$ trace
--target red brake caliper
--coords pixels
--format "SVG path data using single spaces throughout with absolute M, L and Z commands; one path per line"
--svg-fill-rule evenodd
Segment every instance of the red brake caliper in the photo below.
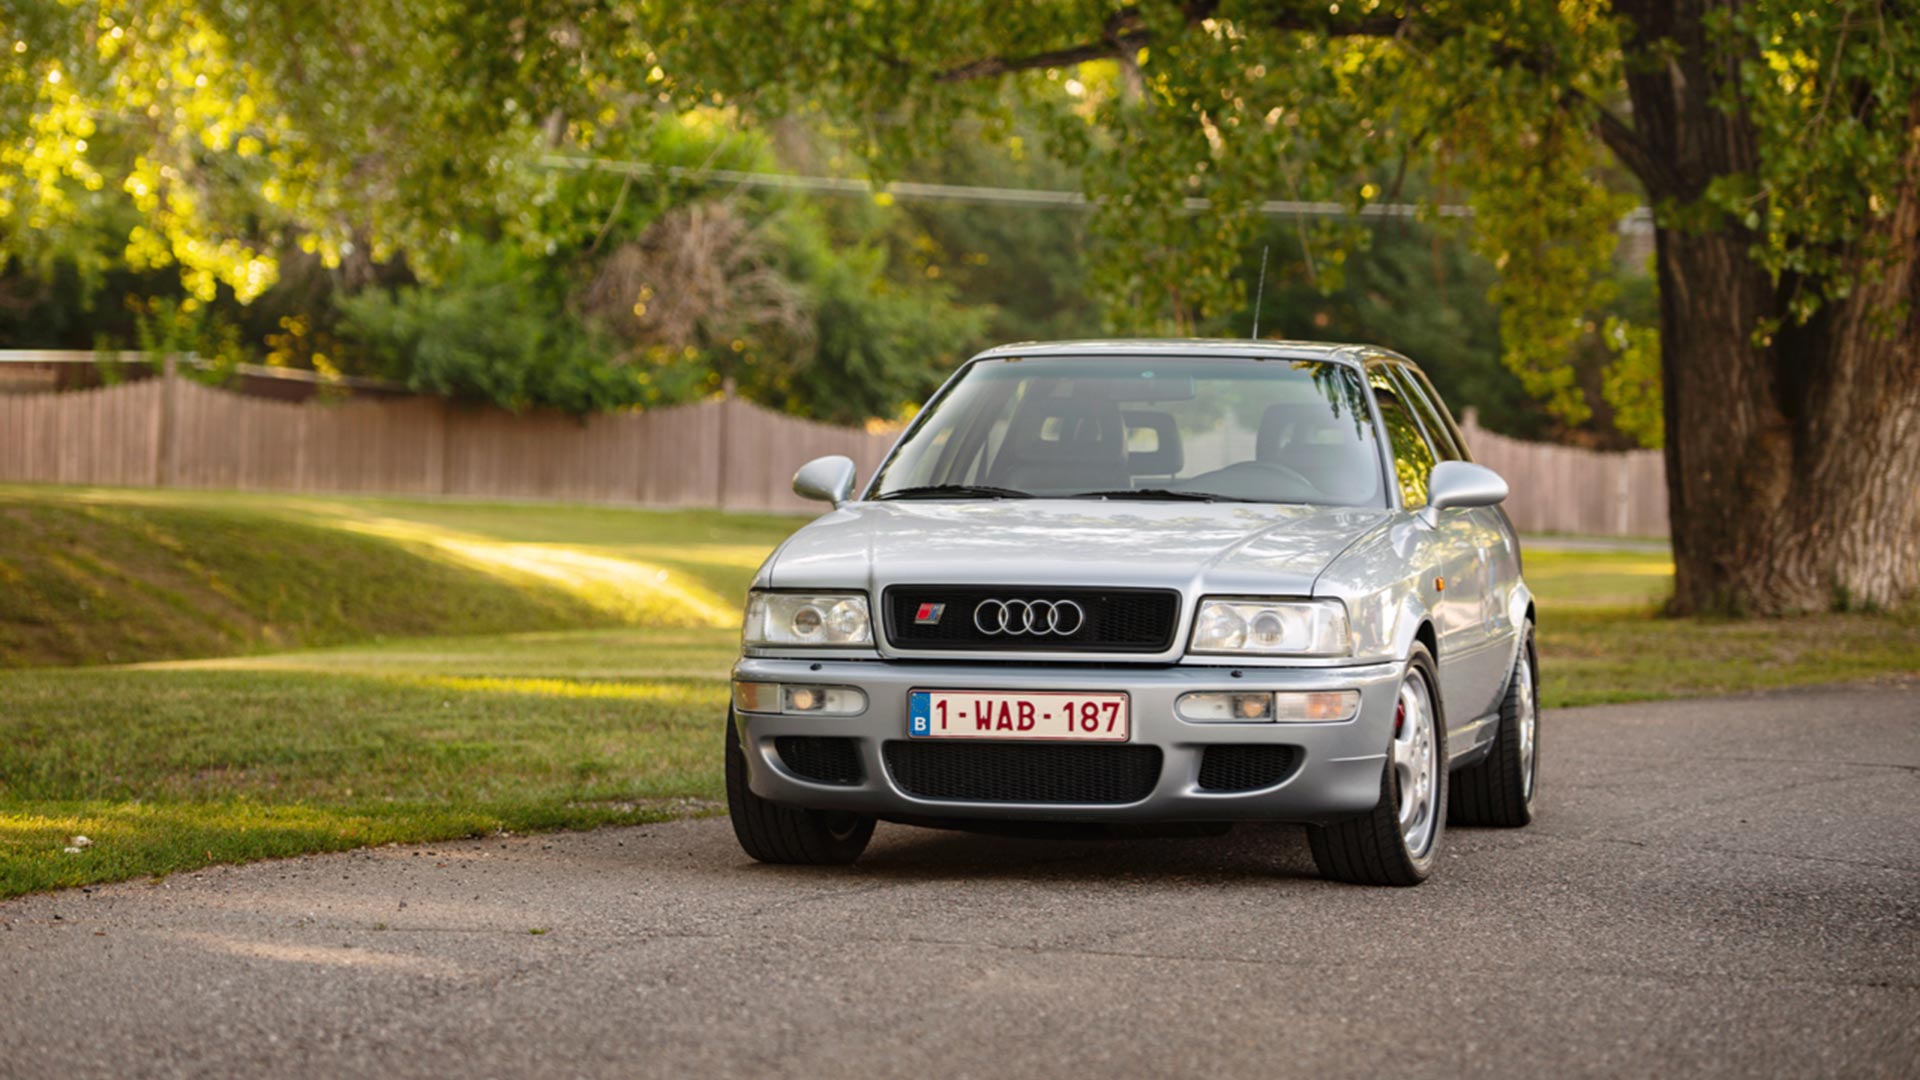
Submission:
M 1394 734 L 1397 739 L 1402 733 L 1405 716 L 1405 705 L 1403 700 L 1397 704 L 1395 720 Z

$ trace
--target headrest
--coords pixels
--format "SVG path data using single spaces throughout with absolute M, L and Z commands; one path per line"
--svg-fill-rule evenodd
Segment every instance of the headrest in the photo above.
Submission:
M 1177 423 L 1171 413 L 1160 411 L 1128 411 L 1122 414 L 1125 427 L 1129 433 L 1141 429 L 1149 429 L 1155 432 L 1155 449 L 1143 451 L 1130 451 L 1127 456 L 1128 473 L 1137 476 L 1176 476 L 1184 467 L 1184 456 Z
M 1017 431 L 1009 434 L 1007 443 L 1016 458 L 1032 460 L 1065 461 L 1120 461 L 1124 455 L 1124 429 L 1118 407 L 1111 402 L 1062 399 L 1028 406 L 1022 410 Z M 1049 421 L 1057 421 L 1049 436 Z
M 1323 402 L 1306 402 L 1277 404 L 1268 407 L 1263 413 L 1256 443 L 1256 460 L 1271 462 L 1279 459 L 1284 444 L 1304 442 L 1305 433 L 1332 427 L 1335 422 L 1330 406 Z

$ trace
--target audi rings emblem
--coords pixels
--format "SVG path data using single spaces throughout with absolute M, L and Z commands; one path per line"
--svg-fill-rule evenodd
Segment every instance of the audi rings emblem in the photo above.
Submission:
M 1070 600 L 1008 600 L 990 599 L 979 603 L 973 614 L 973 622 L 979 632 L 988 636 L 1000 635 L 1069 636 L 1079 631 L 1084 624 L 1085 614 L 1080 605 Z

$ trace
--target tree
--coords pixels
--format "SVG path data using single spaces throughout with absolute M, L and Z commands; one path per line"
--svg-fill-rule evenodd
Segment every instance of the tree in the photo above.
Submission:
M 1761 613 L 1898 603 L 1920 591 L 1920 23 L 1889 0 L 1615 0 L 1348 0 L 1094 0 L 1042 5 L 808 1 L 745 11 L 729 4 L 660 8 L 645 25 L 653 46 L 709 85 L 780 110 L 809 100 L 844 116 L 895 119 L 870 128 L 873 152 L 940 136 L 960 113 L 1001 111 L 999 83 L 1061 102 L 1055 151 L 1082 161 L 1107 257 L 1096 270 L 1122 325 L 1185 325 L 1230 306 L 1259 198 L 1339 198 L 1356 209 L 1386 193 L 1376 179 L 1421 161 L 1473 208 L 1472 243 L 1502 271 L 1496 287 L 1507 364 L 1564 419 L 1578 420 L 1586 405 L 1566 358 L 1612 295 L 1613 222 L 1632 204 L 1606 178 L 1609 166 L 1625 167 L 1655 210 L 1661 392 L 1677 567 L 1675 609 Z M 1646 410 L 1653 335 L 1617 322 L 1606 327 L 1624 359 L 1606 382 L 1626 406 Z

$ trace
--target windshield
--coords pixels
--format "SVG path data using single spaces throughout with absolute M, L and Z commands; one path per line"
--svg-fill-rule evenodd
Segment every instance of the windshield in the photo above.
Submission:
M 1354 506 L 1386 505 L 1376 441 L 1357 372 L 1342 364 L 1258 358 L 1207 360 L 1135 357 L 1033 358 L 976 361 L 927 408 L 876 477 L 873 498 L 975 498 L 1059 497 L 1221 500 Z

